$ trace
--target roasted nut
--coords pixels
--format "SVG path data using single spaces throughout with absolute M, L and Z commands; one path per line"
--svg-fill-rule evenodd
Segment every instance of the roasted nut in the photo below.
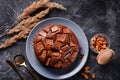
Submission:
M 81 77 L 82 76 L 87 80 L 89 79 L 87 74 L 85 73 L 81 73 Z
M 85 66 L 84 70 L 89 70 L 90 67 L 89 66 Z
M 89 69 L 90 67 L 89 66 L 85 66 L 84 69 L 85 74 L 86 73 L 90 73 Z
M 91 79 L 92 77 L 93 79 L 96 77 L 95 73 L 92 73 L 91 75 Z
M 97 34 L 99 35 L 95 35 L 91 40 L 90 44 L 93 50 L 94 48 L 95 51 L 99 51 L 98 52 L 106 49 L 107 47 L 108 49 L 108 43 L 110 42 L 108 42 L 106 37 L 103 36 L 103 34 Z
M 90 71 L 88 70 L 83 71 L 86 73 L 90 73 Z

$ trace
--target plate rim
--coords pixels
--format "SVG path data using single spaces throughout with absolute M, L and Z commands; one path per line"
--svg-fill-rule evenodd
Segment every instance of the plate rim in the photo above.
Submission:
M 86 62 L 88 58 L 89 53 L 89 49 L 88 40 L 84 32 L 80 26 L 71 20 L 61 17 L 51 17 L 53 18 L 48 18 L 43 20 L 36 24 L 34 28 L 33 28 L 29 34 L 27 39 L 26 42 L 26 48 L 25 46 L 26 50 L 26 55 L 28 59 L 28 61 L 32 67 L 36 72 L 44 77 L 48 78 L 49 79 L 65 79 L 71 77 L 76 74 L 82 69 Z M 29 59 L 28 54 L 28 49 L 27 51 L 28 45 L 27 46 L 28 42 L 28 41 L 33 31 L 37 26 L 46 21 L 51 20 L 53 19 L 63 19 L 70 22 L 71 23 L 75 25 L 76 25 L 77 28 L 81 29 L 84 34 L 85 37 L 87 41 L 87 51 L 85 56 L 84 54 L 82 61 L 81 59 L 81 63 L 77 66 L 80 66 L 80 68 L 76 68 L 78 69 L 73 73 L 71 73 L 73 74 L 66 77 L 59 78 L 58 76 L 58 78 L 54 78 L 48 77 L 45 75 L 39 72 L 35 69 L 34 64 L 33 66 Z

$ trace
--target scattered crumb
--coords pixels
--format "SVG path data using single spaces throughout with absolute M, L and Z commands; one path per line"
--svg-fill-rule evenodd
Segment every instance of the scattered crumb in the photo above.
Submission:
M 80 54 L 80 59 L 82 59 L 84 55 L 82 54 Z

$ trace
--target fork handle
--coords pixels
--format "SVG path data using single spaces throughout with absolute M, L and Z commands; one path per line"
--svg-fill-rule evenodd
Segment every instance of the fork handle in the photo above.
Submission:
M 32 74 L 32 76 L 35 80 L 39 80 L 39 78 L 27 67 L 25 67 L 26 69 L 30 74 L 31 76 Z

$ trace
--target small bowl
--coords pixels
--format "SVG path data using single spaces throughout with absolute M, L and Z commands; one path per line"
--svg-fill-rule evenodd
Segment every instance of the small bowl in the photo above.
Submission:
M 104 38 L 107 42 L 107 46 L 106 44 L 107 48 L 105 49 L 110 48 L 110 44 L 111 45 L 109 37 L 101 33 L 95 35 L 91 38 L 90 43 L 90 48 L 93 52 L 98 53 L 101 51 L 96 50 L 92 44 L 93 39 L 96 37 L 100 37 Z

